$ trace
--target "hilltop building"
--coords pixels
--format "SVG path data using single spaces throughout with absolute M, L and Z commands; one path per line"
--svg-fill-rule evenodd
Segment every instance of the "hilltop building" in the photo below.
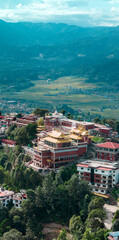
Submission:
M 45 123 L 46 129 L 51 130 L 54 128 L 58 127 L 62 127 L 62 129 L 70 131 L 68 130 L 70 129 L 71 131 L 71 128 L 78 128 L 80 125 L 80 127 L 84 127 L 86 131 L 87 130 L 95 128 L 94 127 L 94 123 L 87 122 L 83 121 L 78 121 L 69 119 L 62 114 L 63 113 L 59 113 L 56 111 L 53 113 L 49 113 L 51 114 L 46 115 L 45 119 Z
M 75 161 L 87 151 L 87 142 L 84 142 L 82 137 L 81 139 L 82 140 L 77 142 L 73 141 L 72 142 L 71 136 L 67 134 L 64 134 L 61 130 L 55 129 L 57 130 L 52 130 L 51 132 L 47 132 L 47 135 L 39 140 L 38 143 L 37 147 L 34 147 L 34 153 L 32 166 L 34 169 L 41 168 L 46 168 L 44 167 L 51 168 L 58 168 L 62 166 L 64 166 Z
M 85 128 L 85 130 L 88 130 L 90 134 L 94 135 L 99 134 L 102 136 L 109 137 L 113 134 L 112 128 L 104 125 L 98 124 L 91 122 L 81 121 L 73 120 L 69 119 L 62 114 L 63 113 L 59 113 L 56 111 L 53 113 L 47 114 L 45 117 L 45 125 L 47 130 L 52 130 L 52 129 L 57 127 L 58 128 L 62 128 L 60 129 L 66 132 L 70 132 L 68 131 L 72 129 L 72 128 L 76 128 L 81 127 Z

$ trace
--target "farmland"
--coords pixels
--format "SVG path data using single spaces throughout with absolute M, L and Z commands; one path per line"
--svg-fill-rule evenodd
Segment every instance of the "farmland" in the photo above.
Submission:
M 89 83 L 87 77 L 81 77 L 70 76 L 66 77 L 62 77 L 52 81 L 51 79 L 33 81 L 33 86 L 23 90 L 19 91 L 13 91 L 12 87 L 9 89 L 2 85 L 2 91 L 1 95 L 3 99 L 7 94 L 7 98 L 11 100 L 17 100 L 24 99 L 27 101 L 32 101 L 37 102 L 41 107 L 44 103 L 48 106 L 54 106 L 56 107 L 60 105 L 66 104 L 76 110 L 80 110 L 85 112 L 98 113 L 105 117 L 113 117 L 118 119 L 119 113 L 119 96 L 117 92 L 113 89 L 109 87 L 103 83 Z M 104 90 L 106 86 L 106 91 Z

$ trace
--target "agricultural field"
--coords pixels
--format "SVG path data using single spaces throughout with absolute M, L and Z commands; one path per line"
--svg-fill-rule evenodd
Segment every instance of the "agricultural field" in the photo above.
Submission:
M 2 91 L 1 96 L 5 98 L 6 94 L 8 99 L 13 99 L 17 100 L 24 99 L 28 101 L 31 101 L 38 102 L 40 106 L 45 103 L 46 105 L 50 105 L 51 106 L 56 107 L 60 105 L 66 104 L 71 107 L 77 110 L 80 110 L 86 112 L 91 112 L 91 114 L 95 114 L 93 113 L 99 114 L 105 117 L 112 117 L 112 116 L 117 119 L 119 119 L 119 95 L 115 92 L 110 91 L 110 89 L 103 83 L 89 83 L 87 78 L 85 77 L 80 77 L 68 76 L 70 77 L 65 77 L 59 78 L 53 81 L 50 79 L 45 80 L 33 81 L 33 86 L 23 90 L 17 92 L 15 91 L 11 88 L 8 89 L 3 86 L 2 87 Z

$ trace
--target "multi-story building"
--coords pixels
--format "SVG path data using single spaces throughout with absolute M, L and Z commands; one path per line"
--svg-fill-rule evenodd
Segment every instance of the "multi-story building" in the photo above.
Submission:
M 119 240 L 119 231 L 115 231 L 117 232 L 109 232 L 108 240 Z
M 26 192 L 23 190 L 21 190 L 20 193 L 17 193 L 13 195 L 13 200 L 12 198 L 13 202 L 13 205 L 17 208 L 21 208 L 21 205 L 24 199 L 25 201 L 27 198 Z
M 16 126 L 20 127 L 26 126 L 31 123 L 34 124 L 36 123 L 37 119 L 37 117 L 31 114 L 32 115 L 24 115 L 24 116 L 20 118 L 16 118 L 15 120 L 11 122 L 11 125 L 18 125 Z
M 6 190 L 4 188 L 0 188 L 0 207 L 7 207 L 11 199 L 12 201 L 14 193 L 15 192 Z
M 100 124 L 95 123 L 91 122 L 81 121 L 73 120 L 69 119 L 62 114 L 63 113 L 59 113 L 56 111 L 53 113 L 47 114 L 45 118 L 45 123 L 46 129 L 51 130 L 54 128 L 59 127 L 65 131 L 67 131 L 71 130 L 72 126 L 74 127 L 75 125 L 75 128 L 82 127 L 89 131 L 94 135 L 96 134 L 100 134 L 101 136 L 110 137 L 113 133 L 112 129 L 111 127 Z
M 38 146 L 33 148 L 34 156 L 33 163 L 31 164 L 34 164 L 34 170 L 35 168 L 42 168 L 46 167 L 51 168 L 59 168 L 60 166 L 64 166 L 75 161 L 87 151 L 87 142 L 82 141 L 80 142 L 73 142 L 69 135 L 65 134 L 60 130 L 54 130 L 50 132 L 47 132 L 47 136 L 43 138 L 40 139 L 40 141 L 38 141 Z
M 97 144 L 96 147 L 96 158 L 99 159 L 107 161 L 119 161 L 119 145 L 118 143 L 110 142 L 104 142 L 106 143 Z
M 21 207 L 21 203 L 24 202 L 22 201 L 27 199 L 27 197 L 26 192 L 23 190 L 20 191 L 20 193 L 16 193 L 16 195 L 13 191 L 5 190 L 5 189 L 1 187 L 0 190 L 0 208 L 5 207 L 7 207 L 10 201 L 12 201 L 13 205 L 17 208 L 20 208 Z
M 101 161 L 91 160 L 87 160 L 87 161 L 79 163 L 77 166 L 77 170 L 78 172 L 79 178 L 88 182 L 91 187 L 93 192 L 96 193 L 106 194 L 110 188 L 114 187 L 118 182 L 119 184 L 119 163 L 116 162 L 112 163 Z
M 51 114 L 46 115 L 45 119 L 45 123 L 46 129 L 51 130 L 54 128 L 58 127 L 62 127 L 62 129 L 67 130 L 71 130 L 72 126 L 76 128 L 80 127 L 84 127 L 86 131 L 87 130 L 95 128 L 94 127 L 94 123 L 82 121 L 78 121 L 69 119 L 65 117 L 62 113 L 58 113 L 56 110 L 54 113 L 49 113 Z

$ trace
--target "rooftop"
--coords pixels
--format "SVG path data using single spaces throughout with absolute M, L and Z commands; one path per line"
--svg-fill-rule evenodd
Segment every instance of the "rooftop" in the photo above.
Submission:
M 91 160 L 87 160 L 84 162 L 80 162 L 82 163 L 77 164 L 77 166 L 82 167 L 97 168 L 100 170 L 102 170 L 109 171 L 114 169 L 119 168 L 119 163 L 111 163 L 107 162 L 109 163 L 103 161 Z
M 97 144 L 96 146 L 104 148 L 115 149 L 119 149 L 119 144 L 118 143 L 110 142 L 104 142 L 106 143 Z

